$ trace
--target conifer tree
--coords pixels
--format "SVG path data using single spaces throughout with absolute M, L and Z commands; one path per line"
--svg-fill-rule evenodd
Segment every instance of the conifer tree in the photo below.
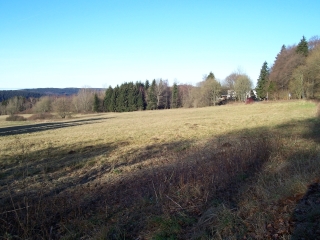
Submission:
M 280 53 L 276 56 L 278 56 L 285 52 L 286 50 L 286 46 L 283 44 L 281 48 Z
M 111 112 L 114 110 L 111 107 L 111 101 L 113 93 L 113 89 L 110 85 L 109 88 L 106 90 L 104 100 L 104 110 L 107 112 Z
M 100 110 L 100 100 L 96 92 L 94 95 L 93 110 L 95 112 L 99 112 Z
M 256 89 L 258 98 L 263 99 L 265 99 L 267 96 L 267 87 L 269 76 L 269 71 L 267 62 L 265 61 L 262 66 L 259 77 L 257 81 L 257 85 Z
M 172 97 L 171 104 L 171 108 L 178 108 L 179 106 L 179 96 L 178 87 L 176 83 L 174 83 L 172 91 Z
M 150 85 L 149 80 L 146 80 L 144 87 L 145 90 L 147 91 L 149 89 Z
M 128 95 L 129 91 L 128 87 L 128 83 L 125 83 L 121 85 L 119 89 L 119 95 L 117 101 L 117 112 L 124 112 L 129 111 L 128 104 Z
M 117 111 L 117 105 L 119 104 L 117 104 L 119 92 L 119 86 L 117 85 L 113 90 L 113 91 L 110 102 L 110 111 L 115 112 Z
M 138 95 L 137 104 L 137 110 L 144 110 L 145 108 L 145 106 L 143 98 L 143 93 L 140 91 Z
M 138 94 L 139 94 L 137 86 L 131 82 L 129 83 L 128 84 L 128 110 L 126 111 L 136 111 L 138 109 L 137 104 L 138 98 Z
M 306 57 L 308 56 L 308 43 L 305 38 L 304 35 L 303 37 L 297 46 L 296 51 L 296 52 L 301 54 Z
M 141 82 L 137 82 L 136 85 L 137 90 L 138 94 L 137 99 L 137 110 L 145 110 L 146 105 L 145 98 L 145 90 L 143 84 Z
M 148 110 L 152 110 L 157 109 L 157 103 L 156 86 L 156 81 L 155 78 L 152 82 L 151 86 L 148 89 L 147 108 Z
M 208 76 L 207 75 L 206 80 L 209 79 L 215 79 L 215 76 L 211 71 Z

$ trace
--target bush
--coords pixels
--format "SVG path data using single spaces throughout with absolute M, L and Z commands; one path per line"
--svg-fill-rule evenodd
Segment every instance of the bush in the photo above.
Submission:
M 9 116 L 4 120 L 9 121 L 26 121 L 27 119 L 22 116 L 18 115 L 11 115 Z
M 34 114 L 27 119 L 32 120 L 42 120 L 55 118 L 53 117 L 55 116 L 49 113 L 41 113 L 37 114 Z

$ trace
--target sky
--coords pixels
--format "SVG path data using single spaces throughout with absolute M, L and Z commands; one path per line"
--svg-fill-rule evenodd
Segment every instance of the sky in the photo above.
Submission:
M 57 88 L 74 87 L 85 87 L 104 88 L 110 86 L 114 87 L 123 83 L 159 79 L 168 79 L 170 86 L 175 82 L 179 84 L 195 84 L 201 81 L 204 75 L 212 72 L 221 83 L 227 76 L 238 69 L 247 74 L 255 85 L 264 61 L 272 65 L 283 44 L 288 45 L 298 44 L 304 35 L 307 39 L 320 34 L 320 0 L 295 1 L 281 0 L 262 1 L 252 0 L 230 0 L 222 1 L 206 0 L 100 0 L 56 0 L 52 1 L 22 0 L 0 0 L 0 89 L 16 89 L 53 87 Z

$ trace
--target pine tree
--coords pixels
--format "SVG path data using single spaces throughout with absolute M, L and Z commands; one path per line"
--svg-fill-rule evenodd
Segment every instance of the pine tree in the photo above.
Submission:
M 215 76 L 211 71 L 208 76 L 207 76 L 205 80 L 210 79 L 215 79 Z
M 139 92 L 137 87 L 138 86 L 132 83 L 134 82 L 130 82 L 128 85 L 128 111 L 136 111 L 138 109 L 137 104 Z
M 114 110 L 111 107 L 111 101 L 113 93 L 113 89 L 110 85 L 109 88 L 106 90 L 104 100 L 104 110 L 107 112 L 111 112 Z
M 298 45 L 297 44 L 296 52 L 301 54 L 306 57 L 308 56 L 308 43 L 305 38 L 304 35 L 303 37 Z
M 156 86 L 156 81 L 155 78 L 152 82 L 151 86 L 148 89 L 147 108 L 148 110 L 152 110 L 157 109 L 157 103 Z
M 110 106 L 109 104 L 110 111 L 115 112 L 117 112 L 117 106 L 119 91 L 119 86 L 117 85 L 113 90 L 112 97 L 111 95 Z
M 176 83 L 174 83 L 172 91 L 172 97 L 171 104 L 171 108 L 178 108 L 179 106 L 179 96 L 178 87 Z
M 280 53 L 277 55 L 279 55 L 286 51 L 286 46 L 283 44 L 281 48 Z
M 147 91 L 149 89 L 150 85 L 149 80 L 146 80 L 144 87 L 145 90 Z
M 145 106 L 143 98 L 143 94 L 140 90 L 137 101 L 137 110 L 144 110 L 145 108 Z
M 94 96 L 93 111 L 95 112 L 99 112 L 100 110 L 100 100 L 97 94 L 95 92 Z
M 269 71 L 267 62 L 265 61 L 262 66 L 259 77 L 257 81 L 257 85 L 256 89 L 258 98 L 263 99 L 265 99 L 267 96 L 267 87 L 269 76 Z
M 124 83 L 120 86 L 119 91 L 119 95 L 117 101 L 117 112 L 125 112 L 129 111 L 128 102 L 129 88 L 128 83 Z
M 145 94 L 144 90 L 145 92 L 144 86 L 141 82 L 137 82 L 136 84 L 137 94 L 138 92 L 137 101 L 137 110 L 145 110 L 146 105 L 145 100 Z

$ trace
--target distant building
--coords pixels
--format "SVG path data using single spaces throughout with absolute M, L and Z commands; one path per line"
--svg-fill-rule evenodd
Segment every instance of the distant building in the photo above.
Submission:
M 236 98 L 236 92 L 233 90 L 229 90 L 228 89 L 227 94 L 226 96 L 228 100 L 235 100 Z

